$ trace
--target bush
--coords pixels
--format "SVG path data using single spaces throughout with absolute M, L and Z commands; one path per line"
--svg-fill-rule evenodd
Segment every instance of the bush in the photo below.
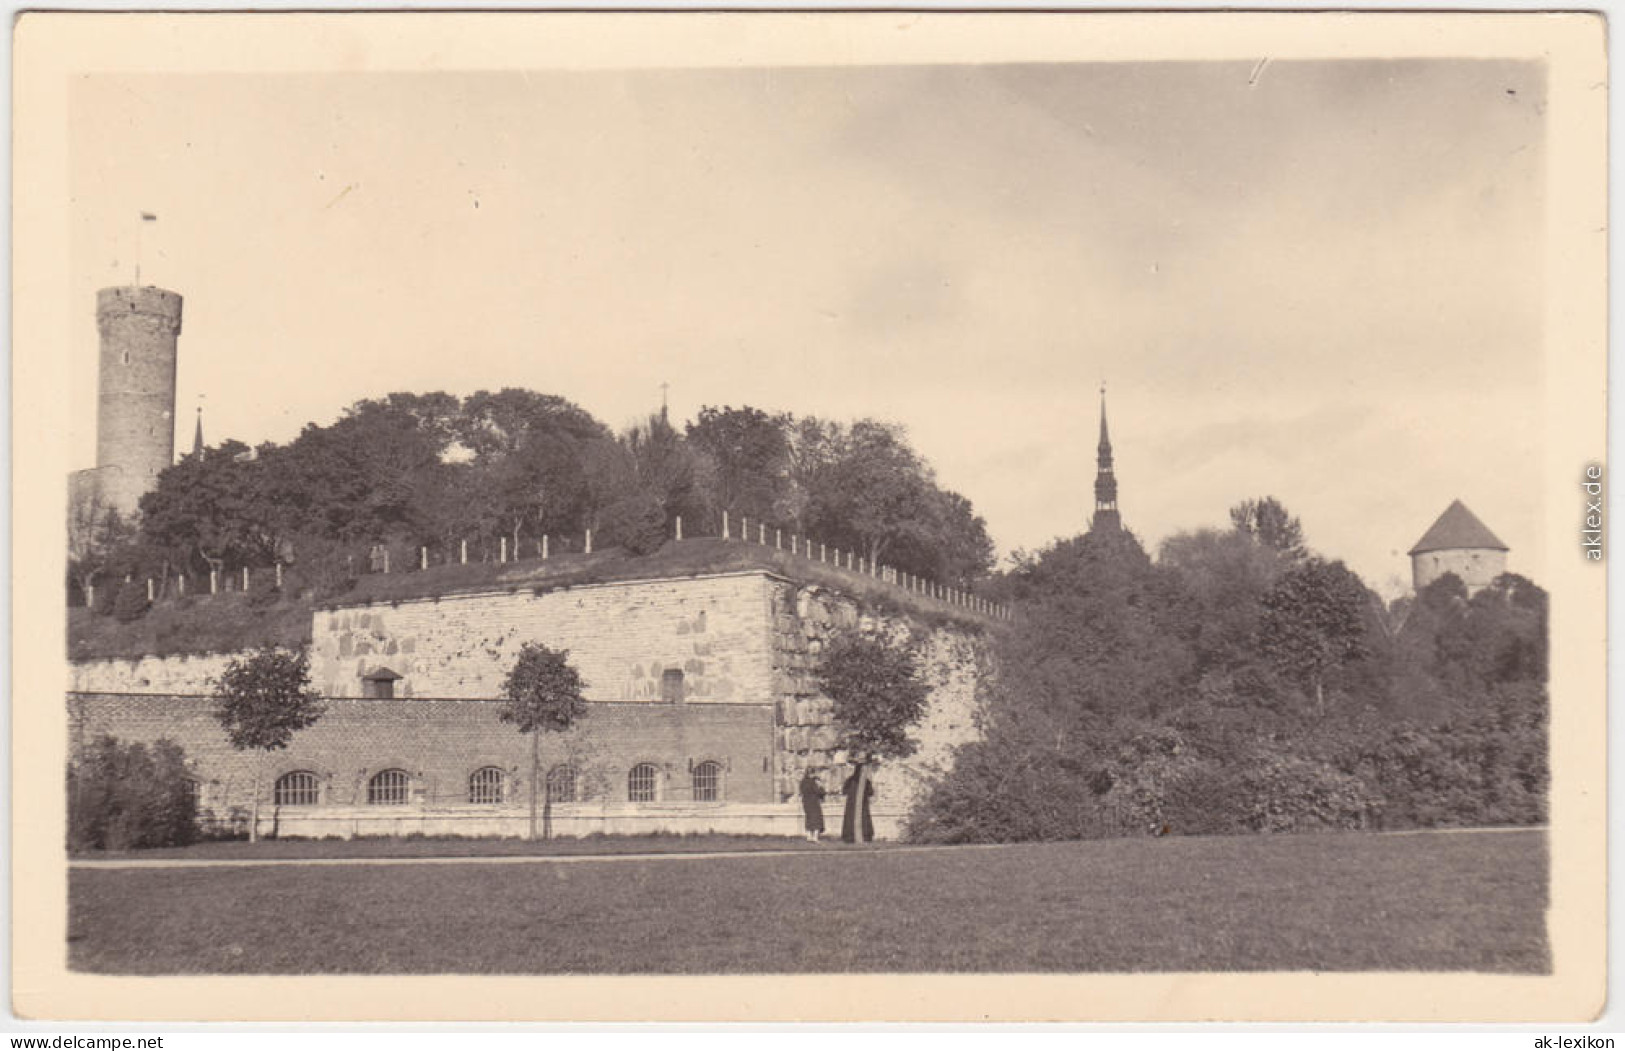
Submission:
M 659 549 L 668 537 L 666 516 L 658 500 L 650 493 L 640 490 L 627 494 L 613 502 L 601 512 L 601 525 L 597 539 L 599 548 L 619 546 L 636 555 L 649 554 Z
M 189 844 L 197 839 L 196 801 L 182 748 L 167 740 L 158 740 L 150 749 L 142 743 L 123 744 L 113 736 L 101 735 L 68 768 L 69 849 L 74 850 L 124 850 Z
M 1246 801 L 1245 819 L 1248 827 L 1260 832 L 1290 832 L 1329 829 L 1356 829 L 1364 827 L 1379 801 L 1361 778 L 1340 772 L 1326 763 L 1291 755 L 1263 755 L 1249 765 L 1242 777 Z
M 1386 828 L 1537 824 L 1546 821 L 1546 797 L 1549 779 L 1546 724 L 1547 698 L 1544 688 L 1530 682 L 1497 686 L 1467 699 L 1454 719 L 1429 727 L 1400 726 L 1346 757 L 1342 765 L 1353 770 L 1379 790 L 1384 799 L 1379 821 Z
M 144 583 L 131 580 L 123 584 L 119 589 L 112 605 L 112 615 L 121 622 L 132 621 L 144 615 L 150 606 L 147 597 Z

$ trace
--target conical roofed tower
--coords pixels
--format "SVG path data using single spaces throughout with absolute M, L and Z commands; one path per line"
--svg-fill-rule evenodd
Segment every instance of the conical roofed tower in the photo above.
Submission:
M 1486 586 L 1505 571 L 1508 547 L 1498 538 L 1458 499 L 1453 501 L 1408 553 L 1413 562 L 1413 585 L 1418 592 L 1449 572 L 1462 580 L 1470 593 Z

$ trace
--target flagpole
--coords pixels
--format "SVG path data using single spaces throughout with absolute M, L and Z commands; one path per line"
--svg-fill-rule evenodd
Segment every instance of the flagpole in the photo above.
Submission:
M 143 211 L 139 215 L 137 231 L 137 243 L 135 257 L 135 287 L 141 288 L 140 275 L 143 234 L 145 224 L 149 222 L 156 222 L 157 218 L 155 214 Z

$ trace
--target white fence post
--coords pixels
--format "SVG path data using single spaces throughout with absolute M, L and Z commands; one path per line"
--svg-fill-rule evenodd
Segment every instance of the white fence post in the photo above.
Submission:
M 504 563 L 508 561 L 508 553 L 507 536 L 499 537 L 499 562 Z
M 279 560 L 275 565 L 275 581 L 277 589 L 280 590 L 283 585 L 283 565 Z
M 150 604 L 154 600 L 155 596 L 154 583 L 151 577 L 146 579 L 147 600 Z
M 722 536 L 724 540 L 730 539 L 729 517 L 728 510 L 722 511 Z
M 467 564 L 468 558 L 467 539 L 460 540 L 460 564 Z
M 585 532 L 584 553 L 588 554 L 592 554 L 592 530 L 588 528 Z
M 218 571 L 211 567 L 210 572 L 210 595 L 218 594 Z
M 420 546 L 420 571 L 426 571 L 427 567 L 427 550 L 426 546 Z
M 541 541 L 541 558 L 546 561 L 549 557 L 549 536 L 544 534 Z
M 679 541 L 683 540 L 682 519 L 680 515 L 675 517 L 675 539 Z

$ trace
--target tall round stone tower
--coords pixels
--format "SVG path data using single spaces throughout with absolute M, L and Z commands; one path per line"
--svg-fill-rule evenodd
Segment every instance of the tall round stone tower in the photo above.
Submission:
M 137 510 L 141 496 L 152 489 L 159 473 L 173 463 L 176 385 L 177 339 L 181 329 L 182 297 L 176 293 L 150 286 L 103 288 L 97 295 L 97 321 L 100 338 L 97 457 L 98 486 L 105 501 L 125 516 Z

